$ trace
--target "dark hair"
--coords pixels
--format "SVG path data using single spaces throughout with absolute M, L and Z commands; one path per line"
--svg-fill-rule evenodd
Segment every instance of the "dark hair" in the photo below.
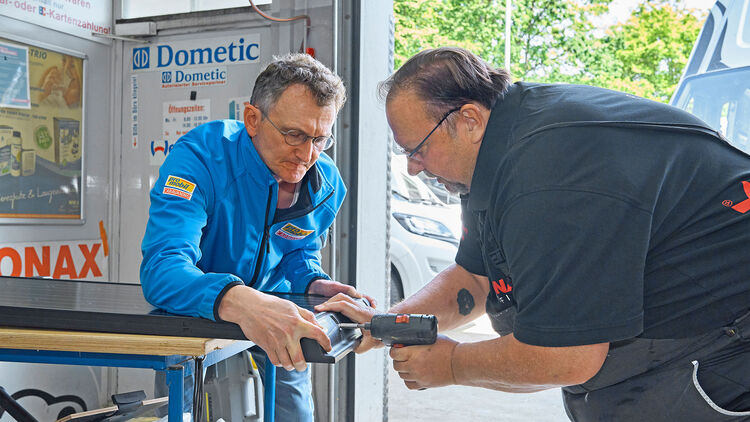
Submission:
M 281 57 L 277 57 L 262 70 L 256 79 L 251 96 L 250 102 L 266 114 L 288 87 L 295 84 L 300 84 L 306 87 L 312 94 L 319 106 L 334 105 L 337 112 L 340 110 L 346 100 L 346 92 L 341 78 L 321 63 L 307 54 L 297 53 L 289 53 Z
M 448 110 L 470 102 L 476 102 L 491 110 L 498 98 L 505 94 L 511 83 L 510 74 L 505 70 L 493 67 L 468 50 L 456 47 L 442 47 L 440 48 L 423 50 L 412 57 L 387 79 L 379 84 L 379 97 L 387 103 L 403 90 L 410 90 L 427 103 L 427 113 L 438 119 Z

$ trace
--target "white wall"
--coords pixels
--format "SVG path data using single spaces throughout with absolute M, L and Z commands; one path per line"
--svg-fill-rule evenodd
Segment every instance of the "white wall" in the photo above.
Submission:
M 83 128 L 84 134 L 83 149 L 85 164 L 83 184 L 86 198 L 83 203 L 85 220 L 80 224 L 28 224 L 22 225 L 0 224 L 0 243 L 35 242 L 92 239 L 100 239 L 99 221 L 103 221 L 106 230 L 111 229 L 108 208 L 111 197 L 109 164 L 111 139 L 110 112 L 110 86 L 114 83 L 110 76 L 110 45 L 86 40 L 6 17 L 0 15 L 0 37 L 52 49 L 58 48 L 86 55 Z M 83 398 L 89 408 L 96 408 L 105 403 L 107 396 L 108 371 L 104 368 L 31 364 L 0 363 L 0 384 L 11 394 L 24 388 L 39 388 L 56 396 L 63 394 L 75 394 Z M 49 407 L 39 399 L 29 398 L 20 402 L 41 420 L 52 420 L 63 406 Z M 13 420 L 6 413 L 0 420 L 4 422 Z

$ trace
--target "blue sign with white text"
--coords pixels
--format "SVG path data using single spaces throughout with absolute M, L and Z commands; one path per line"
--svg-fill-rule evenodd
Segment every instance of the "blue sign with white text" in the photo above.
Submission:
M 257 61 L 260 57 L 260 43 L 242 38 L 228 40 L 224 39 L 208 40 L 201 45 L 196 46 L 194 41 L 187 43 L 183 42 L 171 44 L 162 44 L 149 47 L 139 47 L 133 49 L 132 66 L 133 70 L 161 69 L 161 70 L 182 68 L 187 66 L 229 64 Z M 150 60 L 152 51 L 154 60 Z M 170 83 L 163 80 L 162 83 Z M 167 77 L 163 74 L 162 78 Z

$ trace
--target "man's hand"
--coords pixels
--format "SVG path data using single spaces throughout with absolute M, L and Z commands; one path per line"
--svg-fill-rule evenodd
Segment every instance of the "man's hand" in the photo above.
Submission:
M 315 310 L 321 312 L 328 311 L 341 313 L 353 321 L 359 323 L 363 323 L 370 322 L 373 316 L 379 312 L 373 307 L 369 307 L 353 299 L 352 297 L 342 293 L 339 293 L 323 304 L 315 306 Z M 357 353 L 362 353 L 373 348 L 378 348 L 384 346 L 382 342 L 372 337 L 368 330 L 363 330 L 363 337 L 361 343 L 353 350 Z
M 317 279 L 311 283 L 308 289 L 308 293 L 332 297 L 340 293 L 342 293 L 355 298 L 360 298 L 364 297 L 368 300 L 372 307 L 376 307 L 376 303 L 374 299 L 368 295 L 365 295 L 357 291 L 353 286 L 340 283 L 335 281 L 324 279 Z
M 399 348 L 391 348 L 390 355 L 393 360 L 393 368 L 397 371 L 409 390 L 417 390 L 432 387 L 438 387 L 455 384 L 456 383 L 452 368 L 452 361 L 453 353 L 458 343 L 450 338 L 440 335 L 435 344 L 420 346 L 411 346 Z
M 273 364 L 277 366 L 282 366 L 289 371 L 294 370 L 303 371 L 307 368 L 300 344 L 300 339 L 304 337 L 315 339 L 326 351 L 331 351 L 331 342 L 324 331 L 317 322 L 312 312 L 301 308 L 289 301 L 265 294 L 246 286 L 234 286 L 227 291 L 220 304 L 219 315 L 223 320 L 238 323 L 246 337 L 264 350 Z

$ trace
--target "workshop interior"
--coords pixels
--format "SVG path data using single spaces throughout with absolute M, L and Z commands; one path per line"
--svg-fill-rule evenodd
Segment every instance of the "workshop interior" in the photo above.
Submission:
M 525 340 L 501 322 L 515 320 L 523 287 L 513 286 L 510 262 L 493 228 L 451 182 L 425 167 L 422 157 L 435 146 L 434 133 L 462 107 L 449 109 L 417 146 L 405 145 L 395 125 L 390 131 L 384 100 L 396 58 L 393 0 L 0 0 L 0 421 L 285 422 L 278 405 L 289 398 L 287 371 L 274 363 L 242 325 L 220 318 L 223 302 L 235 285 L 307 315 L 331 343 L 330 351 L 311 337 L 298 339 L 303 358 L 311 374 L 314 421 L 388 421 L 389 381 L 401 377 L 390 393 L 408 403 L 404 388 L 431 395 L 434 384 L 418 385 L 398 353 L 431 350 L 420 369 L 456 382 L 453 355 L 439 354 L 452 333 L 439 337 L 437 316 L 417 313 L 375 313 L 410 297 L 400 308 L 436 313 L 448 329 L 458 312 L 467 320 L 481 313 L 491 336 Z M 750 153 L 750 0 L 717 0 L 707 16 L 669 103 L 704 121 L 705 125 L 648 122 L 638 130 L 709 136 L 745 161 Z M 275 124 L 261 102 L 251 104 L 252 90 L 268 64 L 299 56 L 318 60 L 345 86 L 346 99 L 325 134 Z M 180 301 L 196 303 L 193 316 L 153 305 L 144 269 L 150 253 L 166 261 L 175 257 L 153 245 L 190 237 L 191 269 L 207 277 L 235 277 L 215 290 L 182 289 Z M 587 349 L 602 359 L 597 368 L 615 368 L 614 358 L 638 356 L 621 367 L 628 369 L 643 367 L 650 377 L 673 359 L 659 357 L 657 344 L 671 354 L 670 337 L 630 337 L 623 335 Z M 268 163 L 262 137 L 251 133 L 253 116 L 267 122 L 281 146 L 317 151 L 317 165 L 290 183 Z M 608 384 L 610 373 L 595 372 L 564 385 L 565 407 L 558 410 L 573 419 L 572 402 L 584 410 L 599 406 L 587 379 Z M 710 216 L 740 220 L 750 209 L 750 183 L 744 174 L 731 184 L 737 196 L 713 201 Z M 333 297 L 310 287 L 337 285 L 365 294 L 347 301 L 370 316 L 363 320 L 316 308 Z M 747 352 L 747 313 L 716 331 L 732 354 L 735 341 Z M 463 270 L 463 282 L 489 281 L 476 313 L 473 292 L 438 283 L 420 291 L 429 281 L 456 282 L 445 273 Z M 552 123 L 528 133 L 528 140 L 548 130 L 589 125 L 635 131 L 635 123 L 613 120 Z M 748 418 L 748 413 L 722 410 L 699 385 L 698 359 L 689 362 L 691 392 L 728 417 Z M 210 259 L 236 264 L 253 276 L 250 282 L 230 271 L 198 268 Z M 466 164 L 471 148 L 453 148 L 449 157 L 435 161 L 452 170 Z M 485 274 L 460 263 L 461 252 L 481 248 Z M 488 363 L 506 365 L 493 348 L 490 361 L 473 355 L 461 362 L 480 366 L 480 375 L 493 374 Z M 195 209 L 205 203 L 205 215 L 221 210 L 222 225 L 197 224 Z M 534 157 L 531 172 L 557 167 L 569 157 Z M 545 350 L 592 346 L 588 340 L 568 344 L 567 340 L 536 345 Z M 485 183 L 496 190 L 504 159 L 485 158 L 495 175 Z M 576 212 L 549 200 L 549 212 L 575 216 L 575 224 L 589 224 Z M 226 227 L 239 247 L 211 247 Z M 454 295 L 459 310 L 441 314 L 441 294 Z M 605 386 L 647 396 L 646 389 L 619 381 Z M 558 86 L 523 82 L 501 94 Z M 642 409 L 638 399 L 618 398 L 617 407 Z M 526 238 L 519 250 L 539 242 L 555 229 Z M 652 395 L 652 407 L 686 409 Z M 356 346 L 379 341 L 384 346 L 359 355 Z M 738 361 L 739 352 L 708 361 L 710 365 Z M 221 209 L 207 192 L 217 185 L 222 187 Z M 183 277 L 166 277 L 162 286 L 189 285 Z M 153 225 L 153 210 L 177 203 Z M 519 135 L 515 123 L 487 127 Z M 472 390 L 471 397 L 456 395 L 460 401 L 490 401 Z M 611 159 L 591 154 L 599 172 Z M 505 0 L 506 30 L 510 31 L 511 0 Z M 607 303 L 600 296 L 575 293 L 589 302 Z M 506 35 L 506 69 L 510 69 L 510 32 Z M 213 173 L 193 164 L 206 161 L 220 170 Z M 297 102 L 312 110 L 310 91 Z M 226 147 L 235 140 L 248 141 L 246 149 Z M 188 180 L 193 170 L 210 188 Z M 399 119 L 418 109 L 410 101 Z M 565 313 L 582 306 L 565 300 Z M 254 288 L 279 281 L 278 290 Z M 451 405 L 432 399 L 438 412 Z M 563 302 L 556 290 L 546 297 Z M 257 180 L 264 196 L 254 197 Z M 180 289 L 161 288 L 165 297 Z M 700 377 L 713 370 L 704 364 Z M 693 162 L 669 170 L 692 168 Z
M 387 231 L 389 208 L 389 148 L 387 122 L 375 95 L 378 82 L 387 78 L 393 67 L 392 2 L 383 1 L 297 0 L 150 1 L 146 0 L 6 1 L 0 5 L 0 53 L 7 59 L 0 67 L 3 97 L 0 106 L 0 240 L 0 319 L 5 338 L 14 345 L 0 352 L 0 420 L 126 420 L 168 405 L 168 421 L 184 420 L 181 411 L 172 412 L 172 399 L 182 399 L 182 374 L 204 373 L 203 384 L 195 388 L 194 410 L 227 421 L 273 420 L 264 408 L 264 393 L 255 363 L 244 350 L 249 344 L 236 324 L 175 315 L 155 309 L 144 300 L 139 284 L 141 249 L 150 204 L 149 193 L 176 141 L 193 127 L 216 119 L 240 119 L 261 67 L 280 54 L 299 52 L 310 54 L 343 78 L 348 98 L 333 127 L 336 143 L 328 152 L 347 183 L 348 194 L 322 251 L 323 268 L 333 279 L 352 284 L 382 303 L 387 302 L 388 276 Z M 383 352 L 354 357 L 351 352 L 361 333 L 357 327 L 339 328 L 340 323 L 351 322 L 337 314 L 319 313 L 317 318 L 328 331 L 334 349 L 326 354 L 315 341 L 303 346 L 307 362 L 311 362 L 316 420 L 381 420 L 384 415 L 386 360 Z M 171 382 L 169 397 L 154 397 L 154 372 L 170 372 L 179 366 L 180 376 L 166 375 Z M 301 295 L 287 298 L 309 309 L 321 299 Z M 128 344 L 133 335 L 163 340 Z M 61 332 L 78 332 L 83 336 L 56 336 Z M 50 338 L 28 337 L 29 332 Z

